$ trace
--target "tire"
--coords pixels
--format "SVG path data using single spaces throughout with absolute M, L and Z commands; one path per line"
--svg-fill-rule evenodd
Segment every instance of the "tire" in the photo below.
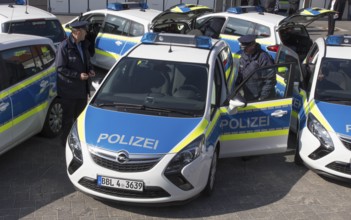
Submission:
M 62 123 L 63 111 L 62 106 L 58 99 L 57 98 L 52 101 L 48 110 L 41 134 L 41 135 L 45 137 L 52 138 L 57 136 L 61 133 L 62 127 Z
M 297 133 L 296 136 L 296 144 L 294 158 L 294 163 L 299 166 L 302 166 L 303 165 L 303 161 L 299 153 L 299 138 Z
M 218 148 L 216 148 L 214 152 L 209 173 L 209 175 L 206 186 L 203 192 L 204 195 L 209 196 L 213 193 L 215 182 L 216 173 L 217 169 L 218 157 Z

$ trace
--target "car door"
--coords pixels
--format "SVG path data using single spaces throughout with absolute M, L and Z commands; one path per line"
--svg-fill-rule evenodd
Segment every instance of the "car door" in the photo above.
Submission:
M 0 154 L 5 151 L 7 146 L 8 146 L 13 142 L 12 131 L 12 103 L 11 98 L 9 95 L 10 78 L 7 72 L 4 68 L 4 64 L 2 59 L 0 59 L 0 66 L 2 70 L 0 74 L 0 141 Z
M 243 156 L 247 156 L 264 154 L 277 153 L 286 151 L 290 125 L 290 120 L 292 109 L 293 96 L 294 76 L 300 74 L 300 68 L 297 68 L 298 63 L 298 59 L 294 56 L 296 60 L 257 69 L 244 80 L 241 84 L 237 86 L 234 93 L 230 98 L 234 95 L 231 103 L 242 103 L 234 107 L 234 110 L 221 108 L 223 112 L 220 126 L 222 130 L 221 141 L 221 157 Z M 266 75 L 267 71 L 276 75 L 275 90 L 275 96 L 266 100 L 259 100 L 245 101 L 245 94 L 242 93 L 242 89 L 252 77 L 260 77 Z M 282 47 L 280 56 L 286 56 L 294 52 L 287 48 Z
M 9 98 L 11 98 L 13 110 L 12 109 L 13 119 L 12 124 L 13 132 L 12 132 L 15 142 L 18 143 L 27 138 L 37 133 L 42 129 L 48 107 L 51 99 L 54 94 L 51 94 L 52 82 L 55 78 L 55 68 L 51 67 L 54 61 L 54 53 L 53 48 L 48 45 L 36 46 L 25 46 L 2 51 L 2 58 L 4 59 L 5 67 L 10 76 Z
M 95 46 L 94 64 L 105 69 L 108 69 L 121 57 L 123 49 L 125 45 L 128 40 L 128 33 L 131 21 L 127 19 L 118 16 L 112 15 L 107 15 L 104 23 L 102 28 L 100 32 L 96 37 Z

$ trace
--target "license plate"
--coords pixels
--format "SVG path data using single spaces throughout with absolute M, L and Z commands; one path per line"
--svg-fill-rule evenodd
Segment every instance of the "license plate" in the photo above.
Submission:
M 115 178 L 108 177 L 102 176 L 98 176 L 97 178 L 97 182 L 98 186 L 104 186 L 114 188 L 130 190 L 142 192 L 143 190 L 143 182 L 141 181 L 131 180 Z

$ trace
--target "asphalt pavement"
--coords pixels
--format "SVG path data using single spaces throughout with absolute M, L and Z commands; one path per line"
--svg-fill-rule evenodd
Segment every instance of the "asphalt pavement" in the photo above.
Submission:
M 214 194 L 210 197 L 201 196 L 184 205 L 167 207 L 143 207 L 107 202 L 101 202 L 75 190 L 68 178 L 66 171 L 64 148 L 60 146 L 59 139 L 47 139 L 39 136 L 35 136 L 6 153 L 0 156 L 0 220 L 17 219 L 46 219 L 51 220 L 60 219 L 65 220 L 69 219 L 92 220 L 119 219 L 125 220 L 144 219 L 160 220 L 165 219 L 215 219 L 219 220 L 252 219 L 309 219 L 350 219 L 351 213 L 351 185 L 322 177 L 302 166 L 298 166 L 293 163 L 294 150 L 281 154 L 257 156 L 244 160 L 237 158 L 220 159 L 218 169 L 218 174 Z M 317 37 L 326 33 L 324 24 L 315 23 L 310 28 L 312 37 Z M 336 34 L 350 33 L 350 22 L 336 22 Z

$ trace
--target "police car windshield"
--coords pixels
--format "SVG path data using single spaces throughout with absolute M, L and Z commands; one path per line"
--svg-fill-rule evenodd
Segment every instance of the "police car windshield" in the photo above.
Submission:
M 15 33 L 22 34 L 35 35 L 50 38 L 54 43 L 58 43 L 64 40 L 65 36 L 65 32 L 63 30 L 59 21 L 57 20 L 47 20 L 42 19 L 38 20 L 34 20 L 16 21 L 12 21 L 4 24 L 2 32 L 7 33 Z
M 160 111 L 164 115 L 175 117 L 199 117 L 203 115 L 206 103 L 207 85 L 208 71 L 205 65 L 175 62 L 132 58 L 126 57 L 121 60 L 114 68 L 98 91 L 92 103 L 95 106 L 103 108 L 106 107 L 124 107 L 122 108 L 113 108 L 113 110 L 120 111 L 127 111 L 144 114 L 155 114 L 150 112 Z
M 318 75 L 316 85 L 315 96 L 317 100 L 334 102 L 337 101 L 342 101 L 351 102 L 351 60 L 335 59 L 330 58 L 326 58 L 322 60 L 320 69 Z

